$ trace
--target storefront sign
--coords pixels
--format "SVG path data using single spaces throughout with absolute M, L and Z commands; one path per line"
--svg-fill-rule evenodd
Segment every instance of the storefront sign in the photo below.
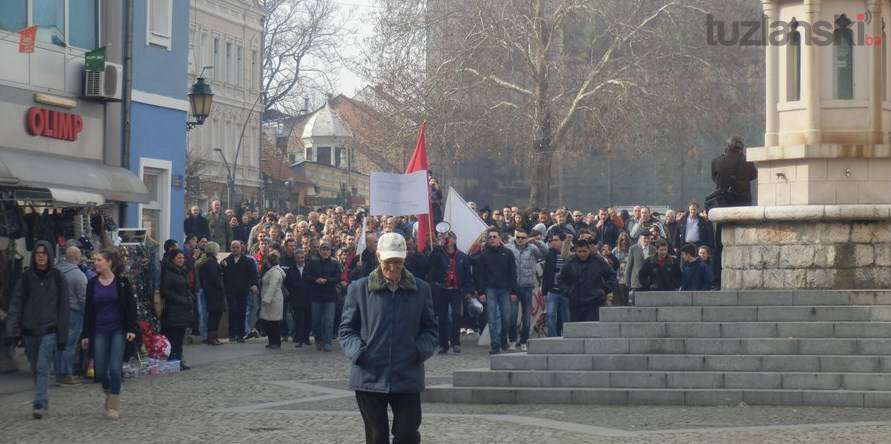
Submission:
M 80 133 L 83 129 L 83 120 L 80 115 L 45 109 L 38 107 L 30 107 L 27 113 L 27 117 L 26 124 L 28 132 L 33 136 L 41 136 L 71 141 L 76 141 Z

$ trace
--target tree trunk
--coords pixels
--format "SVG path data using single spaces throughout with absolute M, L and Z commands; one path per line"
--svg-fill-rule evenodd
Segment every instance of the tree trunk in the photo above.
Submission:
M 534 148 L 534 164 L 532 170 L 532 174 L 531 187 L 529 201 L 529 208 L 549 208 L 550 204 L 550 191 L 551 173 L 553 158 L 553 150 L 551 150 L 549 143 L 545 150 L 540 151 L 541 143 L 536 142 Z

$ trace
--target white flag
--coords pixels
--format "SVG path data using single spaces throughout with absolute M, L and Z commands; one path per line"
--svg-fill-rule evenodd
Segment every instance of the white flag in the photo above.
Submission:
M 360 257 L 366 248 L 366 231 L 367 215 L 363 220 L 362 227 L 360 235 L 356 244 L 356 251 L 355 256 Z
M 450 186 L 444 212 L 444 220 L 450 224 L 452 233 L 453 231 L 457 238 L 457 248 L 466 253 L 477 239 L 488 227 L 478 215 L 478 214 L 469 207 L 464 199 Z
M 429 213 L 429 192 L 426 169 L 406 174 L 400 174 L 373 172 L 370 177 L 370 215 L 405 216 Z

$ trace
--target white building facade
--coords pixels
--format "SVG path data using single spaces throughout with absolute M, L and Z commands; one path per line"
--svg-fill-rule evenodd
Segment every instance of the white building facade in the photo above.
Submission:
M 189 51 L 188 85 L 192 85 L 198 76 L 203 74 L 212 87 L 214 98 L 211 114 L 202 125 L 189 132 L 188 148 L 190 159 L 197 159 L 201 167 L 190 179 L 197 180 L 198 187 L 191 187 L 186 197 L 187 205 L 197 204 L 205 208 L 211 199 L 227 200 L 227 166 L 236 178 L 232 207 L 244 201 L 256 202 L 261 188 L 260 160 L 261 116 L 263 106 L 261 102 L 262 36 L 264 13 L 255 2 L 248 0 L 191 0 Z

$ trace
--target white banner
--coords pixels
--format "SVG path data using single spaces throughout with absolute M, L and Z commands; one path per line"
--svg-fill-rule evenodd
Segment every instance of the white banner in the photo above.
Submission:
M 361 233 L 356 244 L 356 250 L 355 255 L 361 257 L 362 253 L 366 250 L 366 237 L 367 217 L 364 217 L 362 224 Z
M 429 213 L 429 194 L 426 169 L 408 174 L 400 174 L 373 172 L 370 177 L 370 215 L 405 216 Z
M 466 253 L 477 239 L 488 227 L 475 211 L 470 208 L 462 197 L 450 186 L 444 212 L 444 220 L 450 224 L 452 233 L 453 231 L 457 238 L 457 245 L 460 250 Z

